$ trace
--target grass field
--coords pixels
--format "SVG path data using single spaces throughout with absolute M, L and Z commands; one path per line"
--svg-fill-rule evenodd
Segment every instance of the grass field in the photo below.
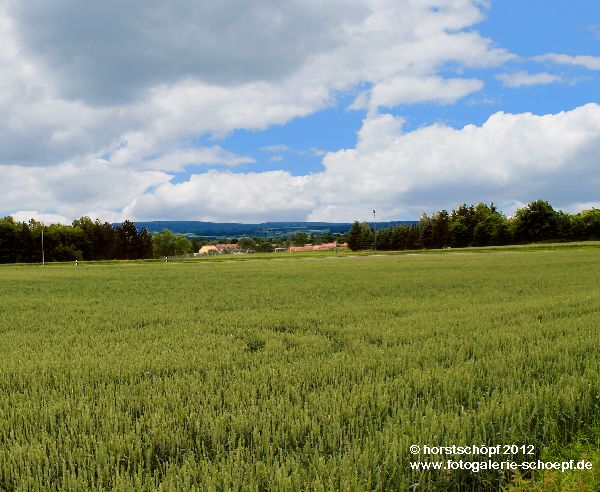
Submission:
M 105 265 L 3 266 L 0 271 L 0 490 L 74 489 L 292 490 L 495 490 L 513 483 L 521 487 L 542 488 L 546 476 L 513 477 L 507 473 L 456 471 L 410 471 L 410 445 L 535 445 L 535 457 L 594 455 L 600 420 L 600 249 L 579 250 L 316 259 L 312 261 L 197 262 Z M 592 471 L 549 478 L 574 490 L 597 490 L 598 468 Z

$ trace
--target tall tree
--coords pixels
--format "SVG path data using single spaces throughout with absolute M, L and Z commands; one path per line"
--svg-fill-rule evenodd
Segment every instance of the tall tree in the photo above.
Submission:
M 15 261 L 23 263 L 34 261 L 34 244 L 32 232 L 26 223 L 15 224 L 15 243 L 14 247 L 15 251 Z
M 257 247 L 257 244 L 255 240 L 251 238 L 247 237 L 242 237 L 238 239 L 238 244 L 240 249 L 243 250 L 252 251 L 256 251 Z
M 309 242 L 309 236 L 306 232 L 298 231 L 293 238 L 292 241 L 295 246 L 303 246 Z
M 591 208 L 591 209 L 582 211 L 573 217 L 573 225 L 574 233 L 577 239 L 591 239 L 600 240 L 600 209 Z
M 449 232 L 450 218 L 448 213 L 445 209 L 434 214 L 431 218 L 431 230 L 433 247 L 438 248 L 444 248 L 450 245 L 450 234 Z
M 155 232 L 152 234 L 152 238 L 154 255 L 159 258 L 174 255 L 175 253 L 175 246 L 176 238 L 174 234 L 168 229 L 164 228 L 161 232 Z
M 476 224 L 475 209 L 473 205 L 467 206 L 466 204 L 462 204 L 456 210 L 452 210 L 450 218 L 449 232 L 451 236 L 453 247 L 466 247 L 472 244 L 473 232 Z
M 348 234 L 348 245 L 351 250 L 365 250 L 373 248 L 375 238 L 373 230 L 369 224 L 356 221 L 353 224 L 351 229 Z
M 118 259 L 135 259 L 139 252 L 139 234 L 134 224 L 128 220 L 125 220 L 121 225 L 116 227 L 116 255 Z
M 427 249 L 434 247 L 434 242 L 432 221 L 430 217 L 425 213 L 423 213 L 420 218 L 419 223 L 419 229 L 420 233 L 419 238 L 420 247 Z
M 525 207 L 517 210 L 511 224 L 514 239 L 521 243 L 525 242 L 544 241 L 552 239 L 557 239 L 558 233 L 558 226 L 557 213 L 547 201 L 537 200 L 532 202 Z
M 139 232 L 139 237 L 138 258 L 143 259 L 149 259 L 154 257 L 153 248 L 153 243 L 152 238 L 145 227 Z M 189 253 L 191 247 L 191 243 L 186 239 Z
M 11 263 L 15 261 L 15 246 L 16 236 L 15 223 L 12 217 L 5 217 L 0 220 L 0 263 Z
M 510 236 L 506 217 L 497 210 L 493 203 L 489 205 L 480 203 L 474 207 L 474 227 L 470 244 L 473 246 L 481 246 L 507 244 L 509 242 Z

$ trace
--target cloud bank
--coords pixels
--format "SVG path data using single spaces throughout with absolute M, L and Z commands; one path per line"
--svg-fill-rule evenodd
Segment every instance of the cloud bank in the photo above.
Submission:
M 211 172 L 192 177 L 189 181 L 177 184 L 165 183 L 142 197 L 127 211 L 134 216 L 149 219 L 164 211 L 171 217 L 204 220 L 241 220 L 249 222 L 271 217 L 275 219 L 348 220 L 367 218 L 372 207 L 378 209 L 382 219 L 418 217 L 421 211 L 454 206 L 463 201 L 493 201 L 510 210 L 516 200 L 526 202 L 541 196 L 562 207 L 595 200 L 600 182 L 597 157 L 600 153 L 600 105 L 590 104 L 569 112 L 547 115 L 495 113 L 481 126 L 469 125 L 459 130 L 443 125 L 432 125 L 409 132 L 403 132 L 403 119 L 387 114 L 379 114 L 364 120 L 356 147 L 326 154 L 323 160 L 325 171 L 297 178 L 285 172 L 238 174 Z
M 590 105 L 557 115 L 495 114 L 482 126 L 456 129 L 436 124 L 405 133 L 402 118 L 389 114 L 389 108 L 419 103 L 451 104 L 484 88 L 480 79 L 463 75 L 465 69 L 500 67 L 516 57 L 473 29 L 485 16 L 490 2 L 478 0 L 334 0 L 325 3 L 308 0 L 246 2 L 238 0 L 216 2 L 137 0 L 125 3 L 111 0 L 85 5 L 76 0 L 33 1 L 0 0 L 0 113 L 0 214 L 53 214 L 67 219 L 86 214 L 107 220 L 138 219 L 185 219 L 245 221 L 288 219 L 352 220 L 373 207 L 382 209 L 382 218 L 414 218 L 421 210 L 453 205 L 456 200 L 527 201 L 532 190 L 565 204 L 593 202 L 589 188 L 597 182 L 593 160 L 598 132 L 598 106 Z M 227 136 L 240 129 L 261 131 L 336 105 L 341 95 L 354 98 L 353 108 L 366 113 L 355 147 L 323 154 L 324 171 L 297 177 L 285 171 L 239 173 L 236 168 L 255 159 L 227 149 Z M 596 66 L 594 58 L 547 54 L 542 61 Z M 506 82 L 519 85 L 549 82 L 548 75 L 540 74 Z M 174 175 L 192 167 L 197 170 L 188 179 L 176 179 Z M 228 171 L 209 169 L 212 165 L 228 166 Z M 223 140 L 206 144 L 208 138 Z

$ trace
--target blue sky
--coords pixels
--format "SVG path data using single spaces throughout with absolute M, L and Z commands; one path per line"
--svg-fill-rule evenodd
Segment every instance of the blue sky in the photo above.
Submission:
M 275 220 L 364 220 L 375 207 L 383 220 L 407 219 L 464 202 L 493 201 L 508 213 L 539 196 L 570 212 L 599 206 L 600 113 L 598 87 L 600 68 L 600 4 L 591 0 L 553 1 L 473 0 L 334 0 L 318 7 L 309 0 L 249 2 L 226 0 L 215 4 L 181 0 L 133 0 L 125 6 L 114 0 L 86 7 L 75 0 L 50 3 L 37 0 L 27 7 L 7 0 L 0 0 L 1 113 L 0 152 L 0 215 L 67 222 L 84 214 L 106 220 L 201 220 L 243 222 Z
M 407 117 L 407 130 L 438 122 L 458 128 L 470 123 L 480 125 L 494 112 L 501 111 L 516 113 L 531 112 L 538 114 L 554 113 L 574 108 L 600 99 L 599 75 L 577 66 L 554 67 L 548 63 L 531 61 L 526 58 L 553 52 L 575 55 L 584 54 L 600 57 L 600 3 L 591 0 L 553 1 L 530 0 L 526 1 L 504 0 L 493 2 L 485 20 L 474 26 L 477 31 L 493 40 L 496 44 L 522 57 L 508 64 L 500 71 L 495 67 L 484 70 L 468 70 L 465 74 L 485 81 L 485 89 L 449 105 L 429 104 L 409 104 L 390 109 L 391 114 Z M 322 170 L 320 157 L 281 152 L 286 160 L 271 164 L 261 147 L 282 145 L 305 151 L 315 148 L 331 151 L 354 146 L 365 112 L 347 110 L 353 100 L 342 95 L 333 107 L 293 121 L 283 126 L 276 126 L 260 132 L 236 131 L 226 141 L 229 147 L 245 155 L 252 155 L 258 162 L 245 166 L 244 170 L 270 170 L 284 167 L 296 175 Z M 521 88 L 506 87 L 495 76 L 499 73 L 512 73 L 520 71 L 537 72 L 549 72 L 565 79 L 565 82 Z

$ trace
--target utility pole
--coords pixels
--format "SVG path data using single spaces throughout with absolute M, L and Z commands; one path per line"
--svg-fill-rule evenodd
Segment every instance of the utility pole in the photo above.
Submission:
M 374 224 L 374 251 L 376 251 L 376 236 L 377 232 L 376 227 L 376 212 L 377 211 L 373 210 Z

